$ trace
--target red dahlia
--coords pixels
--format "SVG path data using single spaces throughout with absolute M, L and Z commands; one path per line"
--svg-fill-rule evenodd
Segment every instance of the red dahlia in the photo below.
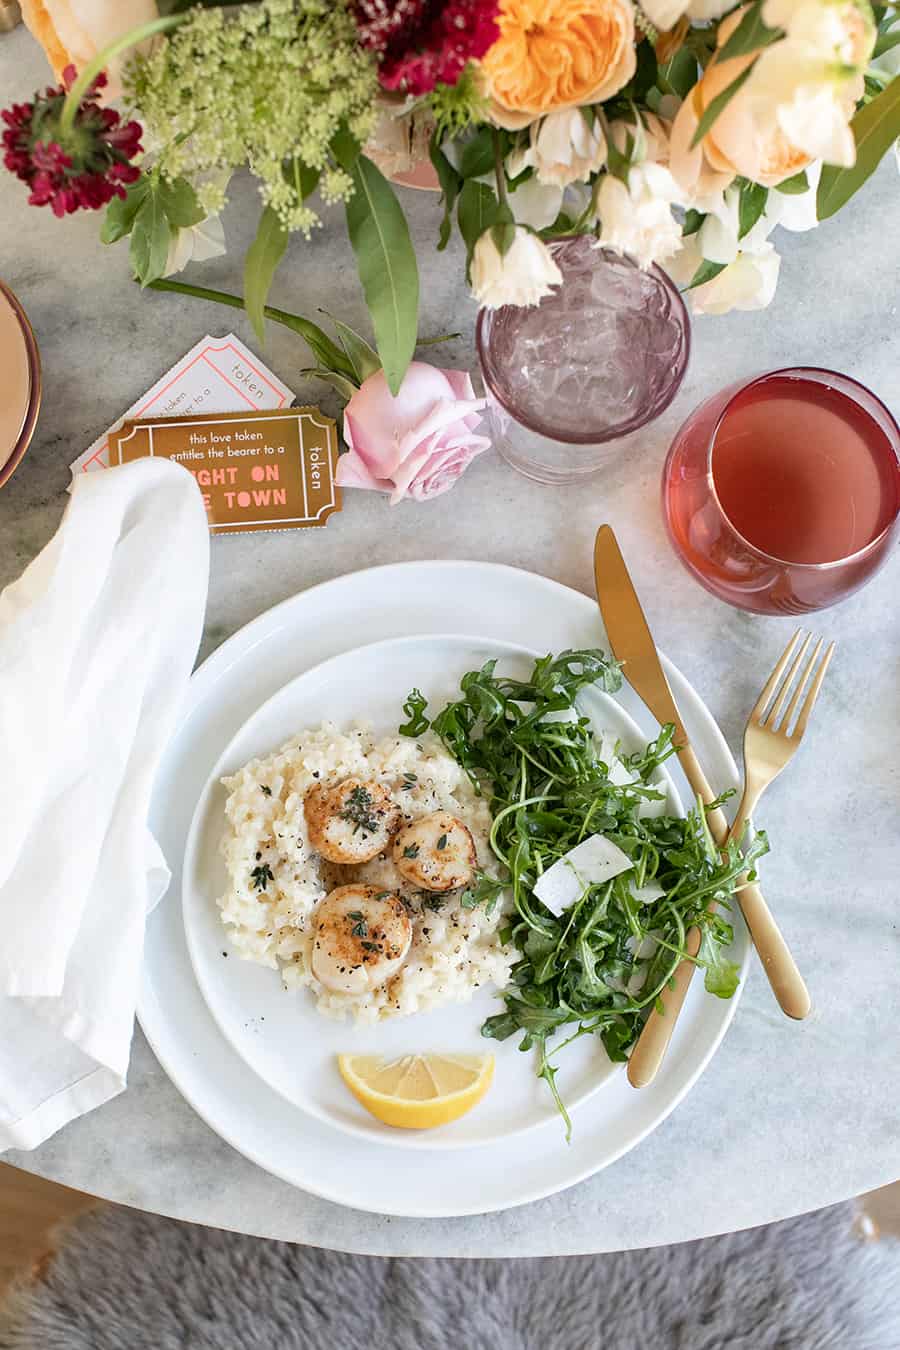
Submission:
M 32 103 L 16 104 L 0 113 L 5 126 L 2 137 L 5 166 L 30 187 L 29 204 L 50 206 L 59 218 L 80 208 L 97 209 L 104 207 L 114 196 L 125 197 L 125 186 L 139 179 L 140 169 L 130 161 L 141 151 L 142 126 L 133 121 L 122 123 L 119 112 L 99 105 L 98 94 L 108 81 L 102 73 L 94 80 L 78 108 L 71 130 L 62 130 L 61 119 L 66 94 L 77 76 L 73 65 L 64 70 L 63 84 L 36 95 Z
M 433 90 L 438 83 L 452 85 L 456 83 L 467 63 L 483 56 L 498 36 L 497 19 L 499 0 L 409 0 L 355 0 L 355 15 L 362 45 L 381 54 L 379 76 L 382 87 L 418 96 Z

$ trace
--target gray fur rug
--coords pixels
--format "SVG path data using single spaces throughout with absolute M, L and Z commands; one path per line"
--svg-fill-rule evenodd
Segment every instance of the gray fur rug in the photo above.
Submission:
M 123 1209 L 109 1209 L 86 1216 L 67 1229 L 61 1248 L 39 1278 L 17 1287 L 0 1308 L 0 1350 L 383 1350 L 900 1350 L 900 1242 L 863 1243 L 852 1231 L 854 1208 L 842 1205 L 769 1227 L 678 1246 L 596 1257 L 483 1260 L 390 1259 L 345 1255 L 209 1230 Z

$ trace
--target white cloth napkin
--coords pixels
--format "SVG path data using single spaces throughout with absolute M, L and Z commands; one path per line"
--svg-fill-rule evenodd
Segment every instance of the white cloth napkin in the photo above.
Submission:
M 166 890 L 170 873 L 146 822 L 157 763 L 175 726 L 201 636 L 208 584 L 209 538 L 205 507 L 193 476 L 175 463 L 151 458 L 103 473 L 79 476 L 58 533 L 18 580 L 0 594 L 0 1148 L 33 1148 L 66 1123 L 124 1090 L 138 989 L 146 913 Z

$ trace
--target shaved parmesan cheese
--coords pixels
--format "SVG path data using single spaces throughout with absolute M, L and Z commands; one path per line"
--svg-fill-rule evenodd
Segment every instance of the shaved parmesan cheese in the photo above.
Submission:
M 638 777 L 630 773 L 617 755 L 616 750 L 617 743 L 609 732 L 604 731 L 599 738 L 598 751 L 601 761 L 607 765 L 609 781 L 615 786 L 627 787 L 640 781 Z M 668 804 L 665 796 L 660 800 L 652 800 L 642 799 L 638 807 L 638 818 L 660 817 L 668 813 Z M 652 784 L 664 791 L 658 783 Z
M 630 893 L 632 897 L 639 903 L 646 904 L 663 897 L 665 893 L 664 889 L 656 882 L 650 882 L 638 888 L 631 888 Z
M 615 751 L 618 743 L 608 731 L 603 731 L 599 739 L 598 752 L 601 761 L 607 765 L 609 781 L 615 786 L 626 787 L 638 781 L 625 767 Z
M 558 917 L 581 897 L 588 886 L 603 883 L 632 868 L 632 862 L 620 848 L 601 834 L 594 834 L 578 844 L 549 868 L 539 879 L 534 888 L 535 895 Z

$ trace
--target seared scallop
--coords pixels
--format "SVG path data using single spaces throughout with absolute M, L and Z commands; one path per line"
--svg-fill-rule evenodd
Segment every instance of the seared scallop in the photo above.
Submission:
M 475 846 L 471 833 L 462 821 L 445 811 L 438 811 L 414 821 L 399 832 L 394 841 L 393 856 L 394 865 L 404 878 L 419 887 L 434 892 L 445 892 L 465 886 L 471 882 L 477 859 Z
M 373 886 L 354 884 L 340 887 L 330 892 L 320 903 L 314 915 L 315 935 L 311 961 L 313 975 L 325 987 L 335 992 L 347 994 L 364 994 L 390 981 L 399 971 L 408 954 L 412 938 L 412 926 L 403 902 L 392 892 L 379 890 Z
M 315 786 L 306 793 L 304 808 L 311 845 L 322 857 L 334 863 L 360 864 L 368 861 L 386 850 L 399 819 L 399 811 L 386 787 L 377 782 L 348 778 L 337 784 Z

